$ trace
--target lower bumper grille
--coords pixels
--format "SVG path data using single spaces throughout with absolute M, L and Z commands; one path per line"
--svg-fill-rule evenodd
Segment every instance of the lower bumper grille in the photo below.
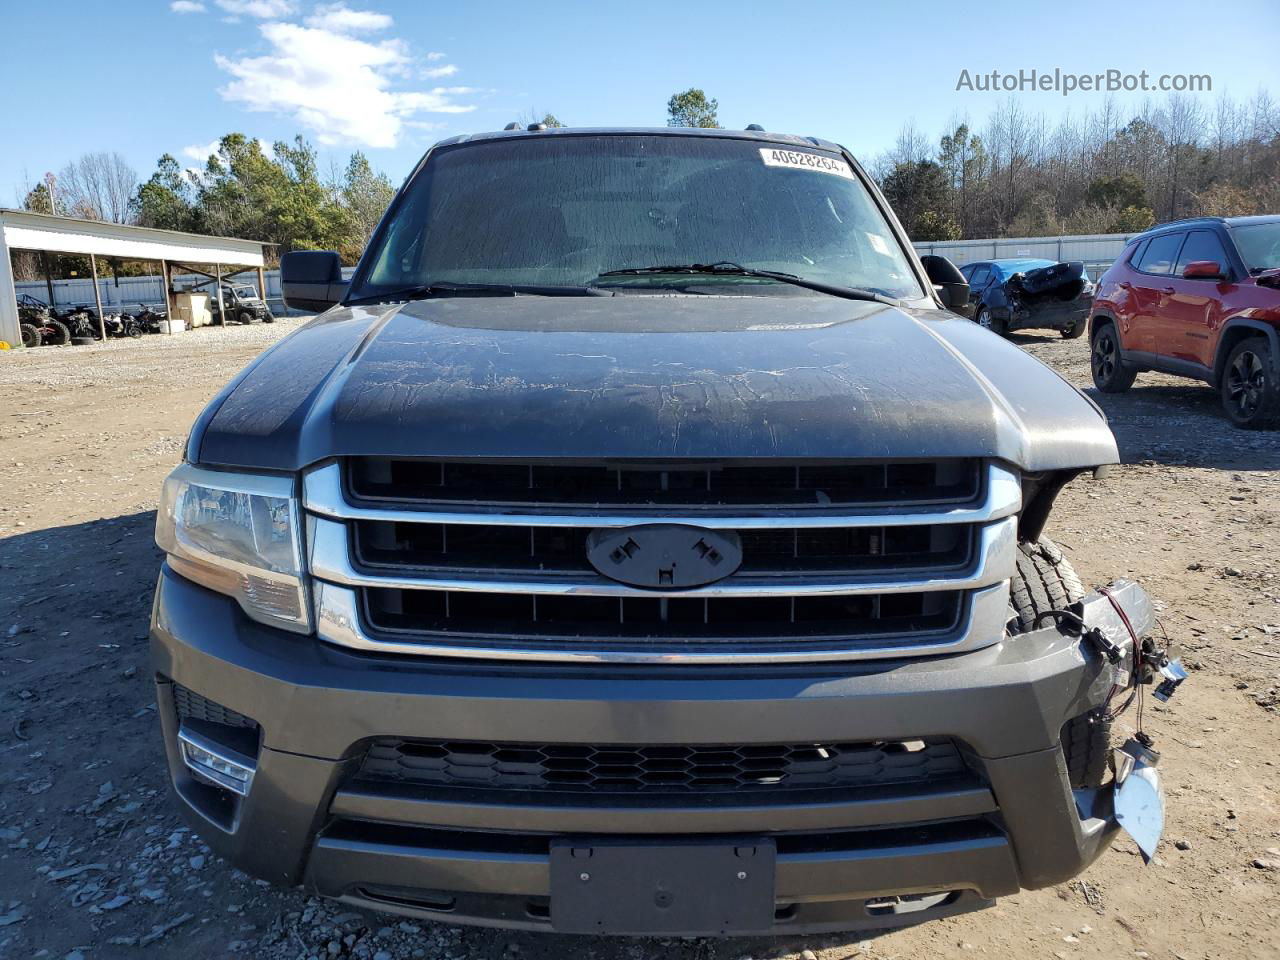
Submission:
M 768 639 L 867 638 L 890 636 L 929 637 L 955 629 L 961 618 L 960 592 L 812 597 L 715 598 L 666 596 L 620 598 L 384 589 L 365 590 L 366 616 L 376 631 L 449 634 L 526 641 L 531 638 L 664 639 L 688 638 L 702 643 L 747 638 L 757 642 Z
M 463 742 L 383 738 L 371 743 L 357 775 L 357 780 L 512 791 L 537 790 L 560 793 L 644 794 L 650 795 L 755 791 L 843 789 L 938 782 L 963 777 L 970 771 L 955 741 L 942 738 L 913 741 L 877 741 L 823 744 L 686 745 L 605 745 Z

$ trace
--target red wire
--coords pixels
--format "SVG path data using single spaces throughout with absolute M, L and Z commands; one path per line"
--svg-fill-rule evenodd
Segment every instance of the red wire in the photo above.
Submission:
M 1120 618 L 1131 638 L 1133 649 L 1134 665 L 1133 682 L 1136 692 L 1141 680 L 1141 673 L 1143 666 L 1143 659 L 1141 642 L 1126 613 L 1107 587 L 1098 587 L 1098 592 L 1108 599 Z M 1138 696 L 1137 732 L 1143 733 L 1142 706 L 1142 700 Z M 1114 684 L 1111 692 L 1108 696 L 1106 703 L 1108 704 L 1116 689 Z M 1126 703 L 1115 716 L 1127 709 L 1129 703 Z

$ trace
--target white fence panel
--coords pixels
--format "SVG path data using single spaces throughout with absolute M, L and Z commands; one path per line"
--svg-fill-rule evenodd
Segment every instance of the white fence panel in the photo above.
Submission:
M 1040 258 L 1062 261 L 1079 260 L 1084 261 L 1089 272 L 1095 279 L 1112 264 L 1135 234 L 1107 234 L 1024 238 L 999 238 L 950 241 L 917 242 L 912 244 L 920 255 L 932 254 L 945 257 L 958 265 L 981 260 L 1020 258 Z

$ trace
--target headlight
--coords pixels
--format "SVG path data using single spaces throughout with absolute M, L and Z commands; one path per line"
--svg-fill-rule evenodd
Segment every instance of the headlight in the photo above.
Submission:
M 183 464 L 166 479 L 157 516 L 156 539 L 176 573 L 237 600 L 250 618 L 304 634 L 311 630 L 303 565 L 298 506 L 292 478 L 216 472 Z

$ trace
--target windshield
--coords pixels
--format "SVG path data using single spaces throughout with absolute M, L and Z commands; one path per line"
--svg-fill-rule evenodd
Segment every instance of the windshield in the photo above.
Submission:
M 749 269 L 783 272 L 823 283 L 859 288 L 895 298 L 917 298 L 924 295 L 896 239 L 847 162 L 836 153 L 721 138 L 605 135 L 512 139 L 438 150 L 414 180 L 378 246 L 369 252 L 367 272 L 352 299 L 427 284 L 498 284 L 579 287 L 597 283 L 612 288 L 716 286 L 717 291 L 748 294 L 797 293 L 772 281 L 740 276 L 645 275 L 601 278 L 609 271 L 668 265 L 730 263 Z
M 1241 257 L 1251 274 L 1280 267 L 1280 222 L 1262 223 L 1231 227 L 1231 233 Z
M 240 299 L 256 299 L 258 295 L 256 290 L 248 286 L 238 286 L 234 288 L 235 296 Z

